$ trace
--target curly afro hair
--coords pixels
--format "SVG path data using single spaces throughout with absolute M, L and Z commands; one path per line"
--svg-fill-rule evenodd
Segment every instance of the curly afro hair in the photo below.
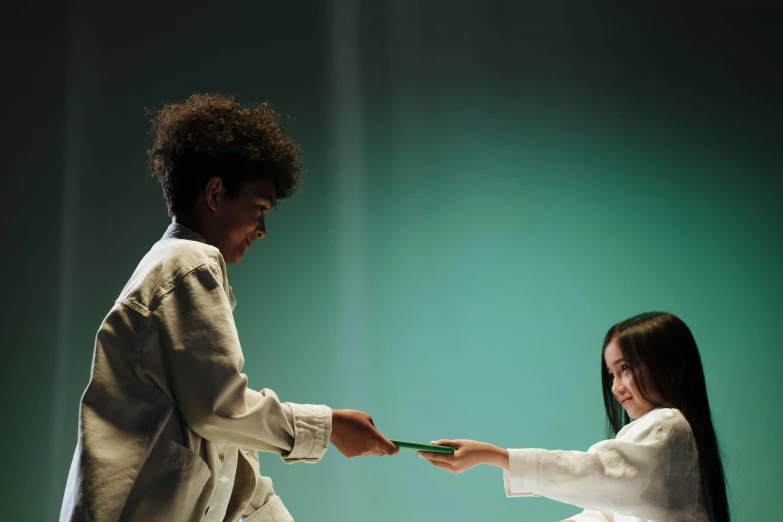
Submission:
M 263 179 L 272 179 L 276 189 L 276 199 L 282 200 L 292 195 L 298 186 L 301 167 L 297 148 L 284 132 L 280 123 L 280 116 L 266 103 L 251 108 L 242 106 L 231 97 L 219 95 L 194 94 L 181 104 L 168 104 L 158 111 L 151 112 L 153 143 L 148 152 L 150 173 L 161 185 L 170 216 L 187 212 L 192 208 L 197 196 L 211 177 L 218 176 L 224 182 L 229 197 L 236 197 L 245 182 Z

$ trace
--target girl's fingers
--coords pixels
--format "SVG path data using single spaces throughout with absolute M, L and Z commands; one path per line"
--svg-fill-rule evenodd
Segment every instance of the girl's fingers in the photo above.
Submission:
M 457 473 L 456 471 L 451 464 L 443 462 L 433 461 L 428 461 L 429 463 L 438 468 L 443 469 L 456 474 Z
M 444 454 L 429 452 L 418 452 L 418 456 L 426 459 L 432 462 L 440 462 L 445 463 L 452 464 L 454 460 L 454 454 Z
M 442 440 L 432 441 L 431 443 L 432 445 L 443 446 L 447 446 L 452 447 L 456 449 L 460 447 L 461 444 L 457 441 L 453 440 L 441 439 Z

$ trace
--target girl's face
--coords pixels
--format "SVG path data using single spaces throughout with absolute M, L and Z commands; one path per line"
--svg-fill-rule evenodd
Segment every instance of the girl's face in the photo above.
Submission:
M 654 409 L 663 402 L 658 390 L 654 388 L 645 366 L 638 368 L 632 368 L 624 359 L 616 338 L 613 338 L 604 351 L 604 358 L 607 371 L 613 378 L 612 391 L 614 396 L 623 407 L 633 421 Z M 645 400 L 636 384 L 640 381 L 644 382 L 645 392 L 650 401 Z

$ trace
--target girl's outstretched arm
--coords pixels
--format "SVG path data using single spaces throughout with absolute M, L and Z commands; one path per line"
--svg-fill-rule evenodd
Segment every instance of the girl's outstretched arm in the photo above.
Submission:
M 456 451 L 452 454 L 444 454 L 425 452 L 419 452 L 419 456 L 426 459 L 433 465 L 442 469 L 458 474 L 476 466 L 483 464 L 491 465 L 505 470 L 509 470 L 509 455 L 507 450 L 488 443 L 470 440 L 441 440 L 431 442 L 435 445 L 454 447 Z

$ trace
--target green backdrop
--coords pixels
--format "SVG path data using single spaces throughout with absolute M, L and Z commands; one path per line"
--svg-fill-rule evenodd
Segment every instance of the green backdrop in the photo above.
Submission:
M 2 394 L 7 408 L 0 439 L 7 455 L 2 478 L 3 520 L 56 520 L 76 435 L 78 402 L 89 375 L 95 331 L 142 255 L 163 232 L 168 222 L 159 190 L 144 172 L 148 125 L 142 110 L 198 92 L 234 93 L 243 103 L 269 100 L 287 117 L 286 128 L 300 145 L 306 167 L 302 192 L 268 218 L 269 236 L 228 272 L 239 302 L 236 317 L 251 386 L 272 388 L 285 400 L 367 410 L 387 436 L 400 439 L 473 438 L 508 447 L 585 449 L 605 435 L 598 363 L 602 338 L 610 324 L 645 310 L 676 312 L 691 326 L 702 352 L 715 419 L 725 456 L 735 520 L 759 520 L 774 516 L 783 460 L 776 442 L 783 426 L 780 327 L 783 323 L 781 105 L 779 14 L 769 2 L 722 3 L 705 10 L 683 6 L 623 7 L 573 2 L 355 1 L 177 5 L 146 0 L 120 6 L 78 0 L 42 8 L 15 3 L 4 20 L 3 45 L 14 81 L 7 83 L 3 175 L 3 330 Z M 390 459 L 346 460 L 333 448 L 319 464 L 286 466 L 273 455 L 261 455 L 261 465 L 298 521 L 414 521 L 557 520 L 578 510 L 546 499 L 505 499 L 500 471 L 482 468 L 454 477 L 408 454 Z

